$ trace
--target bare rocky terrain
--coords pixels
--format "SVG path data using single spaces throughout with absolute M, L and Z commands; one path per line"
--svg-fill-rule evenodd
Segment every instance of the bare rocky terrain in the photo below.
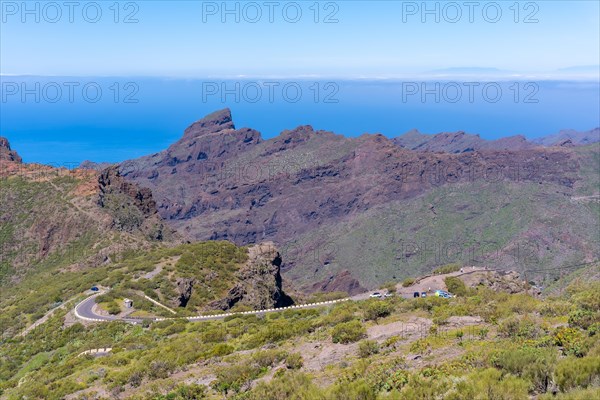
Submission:
M 593 194 L 594 166 L 597 161 L 598 143 L 581 147 L 564 146 L 544 147 L 516 136 L 491 142 L 463 133 L 434 135 L 426 146 L 406 143 L 407 135 L 391 140 L 379 134 L 350 138 L 305 126 L 283 132 L 273 139 L 263 140 L 259 132 L 249 128 L 236 129 L 229 109 L 214 113 L 190 125 L 181 139 L 162 152 L 121 163 L 118 168 L 122 177 L 152 191 L 160 216 L 172 227 L 192 240 L 229 240 L 239 245 L 253 244 L 270 239 L 286 254 L 283 272 L 306 291 L 343 291 L 354 293 L 392 279 L 400 279 L 416 268 L 422 273 L 436 265 L 454 261 L 520 270 L 537 267 L 549 261 L 551 266 L 596 260 L 598 255 L 596 204 L 572 204 L 570 198 L 582 193 Z M 479 259 L 440 259 L 430 247 L 443 247 L 452 242 L 461 254 L 479 253 Z M 564 215 L 584 228 L 570 234 Z M 426 255 L 417 260 L 409 255 L 408 246 Z M 529 252 L 528 265 L 523 265 L 523 252 Z M 407 137 L 421 140 L 423 135 L 414 132 Z

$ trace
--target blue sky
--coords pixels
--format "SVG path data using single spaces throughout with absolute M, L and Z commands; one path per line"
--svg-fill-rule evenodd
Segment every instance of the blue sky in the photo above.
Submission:
M 79 88 L 74 103 L 66 101 L 64 92 L 60 102 L 34 101 L 31 94 L 24 102 L 18 93 L 1 102 L 0 135 L 6 136 L 27 162 L 70 163 L 90 159 L 96 161 L 120 161 L 162 150 L 180 137 L 186 125 L 217 109 L 231 107 L 237 126 L 249 126 L 261 131 L 267 139 L 304 123 L 353 137 L 366 132 L 380 132 L 392 138 L 414 127 L 428 133 L 463 130 L 491 139 L 517 134 L 535 137 L 551 134 L 566 128 L 586 130 L 600 126 L 600 1 L 520 1 L 472 2 L 427 2 L 425 7 L 434 13 L 424 13 L 424 2 L 382 1 L 274 1 L 271 9 L 265 1 L 226 2 L 230 11 L 238 7 L 239 23 L 235 14 L 224 14 L 223 2 L 179 1 L 121 1 L 115 9 L 115 1 L 77 2 L 72 10 L 62 1 L 1 1 L 0 6 L 0 81 L 4 98 L 5 86 L 28 81 L 29 88 L 36 83 L 72 81 L 73 76 L 82 86 L 93 81 L 103 88 L 102 102 L 85 102 Z M 222 78 L 239 82 L 256 77 L 308 80 L 301 103 L 289 103 L 279 98 L 273 103 L 218 101 L 219 95 L 203 102 L 200 81 Z M 479 100 L 474 103 L 419 101 L 419 95 L 404 103 L 397 84 L 408 79 L 441 81 L 448 80 L 507 81 L 501 103 L 491 103 Z M 326 104 L 322 101 L 328 79 L 337 82 L 339 103 Z M 136 103 L 124 103 L 128 81 L 136 83 Z M 536 103 L 525 103 L 527 81 L 536 84 Z M 312 101 L 311 80 L 319 81 L 321 101 Z M 395 82 L 362 80 L 355 86 L 353 78 L 397 78 Z M 520 101 L 513 101 L 512 81 L 519 81 Z M 120 89 L 118 101 L 112 101 L 114 84 Z M 254 24 L 250 20 L 256 17 L 257 5 L 262 15 Z M 303 15 L 297 18 L 296 5 Z M 11 75 L 34 75 L 20 78 Z
M 473 10 L 473 23 L 469 22 L 469 8 L 457 1 L 463 16 L 454 23 L 447 21 L 456 18 L 456 9 L 443 9 L 445 2 L 428 2 L 427 8 L 439 7 L 440 22 L 436 23 L 434 14 L 427 15 L 425 23 L 421 21 L 422 2 L 380 1 L 353 1 L 319 2 L 319 23 L 315 23 L 314 1 L 299 1 L 302 16 L 297 23 L 285 22 L 282 7 L 287 7 L 287 16 L 293 19 L 295 8 L 288 2 L 276 2 L 273 24 L 268 21 L 268 9 L 262 1 L 257 2 L 263 15 L 257 23 L 248 22 L 246 18 L 254 18 L 254 8 L 243 8 L 247 2 L 238 2 L 240 22 L 236 24 L 235 15 L 228 15 L 225 23 L 221 22 L 222 2 L 178 1 L 150 1 L 120 2 L 119 23 L 114 23 L 113 1 L 100 2 L 102 15 L 96 24 L 83 19 L 83 2 L 73 12 L 74 23 L 69 23 L 68 8 L 61 7 L 62 17 L 55 23 L 47 22 L 56 15 L 53 9 L 42 10 L 44 2 L 38 2 L 40 22 L 36 23 L 34 14 L 23 16 L 22 2 L 3 2 L 0 47 L 0 72 L 7 74 L 111 76 L 116 75 L 195 77 L 244 75 L 293 77 L 307 75 L 345 77 L 389 77 L 455 67 L 485 67 L 530 74 L 551 73 L 558 69 L 576 66 L 597 66 L 600 62 L 600 10 L 598 1 L 543 1 L 518 3 L 519 14 L 515 15 L 514 1 L 498 1 L 502 15 L 496 23 L 487 22 L 482 14 L 485 6 L 489 19 L 494 19 L 495 8 L 482 1 Z M 338 23 L 324 23 L 324 18 L 332 13 Z M 138 23 L 122 23 L 131 13 Z M 227 8 L 234 9 L 236 2 L 229 2 Z M 94 17 L 93 8 L 88 8 L 88 16 Z M 537 23 L 524 23 L 528 16 Z M 27 7 L 35 9 L 35 2 L 29 2 Z

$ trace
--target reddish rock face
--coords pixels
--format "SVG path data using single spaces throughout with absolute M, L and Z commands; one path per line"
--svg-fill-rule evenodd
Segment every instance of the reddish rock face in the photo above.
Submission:
M 22 163 L 22 159 L 16 151 L 11 150 L 11 148 L 8 139 L 4 137 L 0 137 L 0 161 L 7 161 L 11 162 Z
M 350 295 L 354 295 L 365 292 L 367 290 L 362 287 L 358 281 L 352 277 L 349 271 L 344 271 L 338 274 L 330 276 L 328 279 L 313 284 L 311 290 L 315 292 L 346 292 Z
M 235 129 L 230 111 L 226 109 L 209 115 L 188 127 L 179 141 L 160 153 L 123 163 L 119 167 L 122 177 L 152 190 L 159 214 L 173 226 L 196 240 L 225 239 L 244 245 L 270 240 L 281 246 L 324 225 L 350 220 L 373 208 L 395 201 L 412 199 L 440 186 L 473 181 L 509 181 L 518 184 L 550 184 L 569 189 L 577 182 L 579 165 L 573 150 L 558 147 L 548 148 L 534 146 L 518 137 L 503 140 L 512 150 L 493 150 L 485 149 L 454 154 L 411 151 L 403 148 L 381 135 L 366 135 L 356 138 L 347 138 L 306 126 L 283 132 L 276 138 L 264 141 L 258 132 L 249 128 Z M 329 282 L 322 282 L 316 285 L 329 290 L 356 291 L 360 286 L 348 273 Z M 457 134 L 442 137 L 451 142 L 456 139 Z M 292 263 L 284 257 L 284 263 Z

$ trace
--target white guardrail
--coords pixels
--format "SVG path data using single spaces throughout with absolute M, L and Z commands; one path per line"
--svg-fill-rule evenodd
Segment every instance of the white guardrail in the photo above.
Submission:
M 78 357 L 90 354 L 107 353 L 111 352 L 112 350 L 112 348 L 96 348 L 98 349 L 93 349 L 84 351 L 78 354 L 77 357 Z
M 98 295 L 99 294 L 95 294 L 93 295 L 88 297 L 83 300 L 76 305 L 73 310 L 75 317 L 82 320 L 98 322 L 103 322 L 108 320 L 96 318 L 91 318 L 80 315 L 77 310 L 80 305 L 85 302 Z
M 337 303 L 351 300 L 349 297 L 341 299 L 290 306 L 278 308 L 273 308 L 260 310 L 233 312 L 199 316 L 181 317 L 171 317 L 167 318 L 163 317 L 153 318 L 140 318 L 140 320 L 147 319 L 154 321 L 185 319 L 192 321 L 223 318 L 236 315 L 254 315 L 273 312 L 281 312 L 286 310 L 297 309 L 329 305 Z M 110 319 L 91 318 L 80 315 L 77 310 L 80 305 L 85 302 L 98 295 L 95 294 L 83 300 L 74 307 L 74 316 L 82 320 L 97 322 L 108 322 L 117 320 L 125 320 L 120 318 Z
M 272 312 L 281 312 L 286 310 L 307 308 L 311 307 L 328 305 L 350 300 L 350 298 L 341 299 L 300 305 L 295 305 L 284 307 L 259 310 L 226 313 L 210 315 L 187 317 L 185 318 L 191 321 L 204 319 L 217 318 L 222 318 L 230 316 L 239 315 L 253 315 Z M 160 319 L 155 319 L 158 320 L 175 319 L 177 318 L 162 318 Z

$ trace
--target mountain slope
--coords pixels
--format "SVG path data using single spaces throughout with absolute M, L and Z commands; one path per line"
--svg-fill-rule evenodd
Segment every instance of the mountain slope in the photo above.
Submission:
M 381 135 L 366 135 L 356 138 L 349 138 L 304 126 L 282 133 L 276 138 L 264 141 L 256 130 L 235 128 L 228 109 L 214 113 L 191 125 L 180 140 L 162 152 L 122 163 L 118 168 L 123 177 L 151 190 L 156 200 L 159 214 L 175 228 L 196 240 L 230 240 L 241 246 L 272 239 L 285 255 L 284 273 L 302 282 L 307 291 L 325 287 L 351 291 L 407 276 L 414 267 L 422 271 L 436 263 L 435 258 L 404 268 L 397 266 L 399 255 L 380 257 L 384 253 L 397 252 L 397 244 L 381 245 L 398 236 L 380 228 L 386 220 L 401 237 L 417 237 L 427 241 L 451 240 L 454 234 L 461 232 L 461 252 L 468 251 L 470 237 L 496 241 L 499 248 L 492 251 L 506 253 L 520 241 L 534 241 L 538 247 L 551 247 L 530 266 L 498 255 L 490 267 L 523 269 L 598 259 L 598 202 L 580 202 L 576 200 L 582 187 L 589 196 L 597 179 L 593 171 L 598 158 L 598 144 L 583 148 L 525 146 L 518 150 L 486 150 L 446 154 L 406 150 Z M 346 232 L 357 224 L 372 225 L 374 233 L 363 238 L 359 246 Z M 575 220 L 584 229 L 571 235 L 562 231 L 569 226 Z M 511 228 L 499 229 L 510 222 Z
M 160 220 L 155 209 L 140 210 L 139 195 L 144 191 L 114 175 L 111 182 L 99 183 L 98 175 L 95 171 L 71 170 L 34 164 L 25 164 L 5 159 L 0 161 L 0 324 L 4 336 L 14 334 L 24 326 L 36 320 L 57 303 L 71 298 L 108 277 L 111 263 L 134 253 L 147 250 L 158 245 L 170 245 L 180 241 L 177 234 Z M 109 208 L 105 195 L 104 204 L 100 204 L 100 187 L 113 198 Z
M 536 144 L 530 142 L 523 136 L 513 136 L 491 141 L 482 139 L 477 135 L 469 134 L 461 131 L 450 133 L 441 133 L 433 135 L 423 134 L 415 130 L 413 130 L 391 140 L 401 147 L 411 150 L 430 152 L 462 153 L 467 152 L 490 150 L 511 150 L 509 151 L 535 148 Z
M 573 145 L 585 145 L 600 142 L 600 128 L 596 128 L 592 130 L 580 132 L 573 130 L 562 130 L 556 134 L 534 139 L 533 142 L 547 146 L 559 145 L 569 140 Z
M 477 135 L 469 134 L 461 131 L 457 132 L 447 132 L 435 134 L 423 134 L 416 130 L 412 130 L 398 137 L 391 139 L 394 143 L 404 148 L 417 151 L 432 152 L 458 153 L 478 151 L 498 151 L 505 150 L 512 151 L 526 149 L 530 149 L 541 146 L 549 147 L 554 146 L 583 146 L 600 142 L 600 127 L 589 131 L 581 132 L 573 130 L 563 130 L 558 133 L 530 140 L 521 135 L 506 137 L 495 140 L 486 140 Z

